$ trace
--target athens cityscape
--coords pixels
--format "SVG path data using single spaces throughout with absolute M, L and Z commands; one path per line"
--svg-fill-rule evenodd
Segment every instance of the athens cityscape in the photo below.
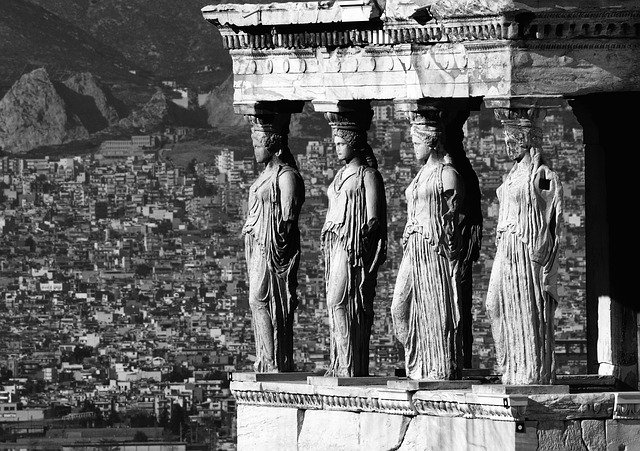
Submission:
M 640 10 L 632 1 L 554 2 L 538 1 L 355 1 L 218 4 L 207 0 L 160 1 L 154 13 L 143 0 L 66 1 L 3 0 L 0 10 L 0 124 L 0 449 L 116 450 L 529 449 L 640 450 L 640 394 L 638 390 L 638 309 L 628 295 L 628 269 L 617 269 L 627 249 L 616 214 L 632 177 L 609 157 L 632 131 L 610 105 L 639 98 Z M 591 22 L 608 29 L 607 34 L 589 31 Z

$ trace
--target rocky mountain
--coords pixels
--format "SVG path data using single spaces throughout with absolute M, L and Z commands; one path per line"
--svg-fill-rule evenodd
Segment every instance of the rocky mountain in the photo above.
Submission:
M 145 0 L 28 0 L 69 22 L 101 42 L 119 51 L 127 59 L 135 62 L 158 79 L 173 80 L 195 87 L 210 89 L 222 82 L 231 72 L 231 60 L 227 51 L 222 48 L 220 35 L 216 28 L 204 20 L 201 13 L 202 7 L 220 0 L 156 0 L 152 2 Z
M 102 139 L 130 136 L 141 131 L 156 131 L 167 125 L 187 125 L 197 127 L 206 127 L 206 111 L 202 109 L 188 110 L 173 103 L 162 90 L 158 89 L 142 107 L 130 110 L 90 73 L 77 73 L 62 81 L 53 80 L 45 68 L 40 68 L 21 76 L 0 101 L 0 149 L 7 153 L 22 154 L 41 147 L 48 147 L 77 142 L 90 143 L 94 140 L 97 145 Z
M 148 102 L 142 108 L 132 111 L 129 116 L 119 121 L 119 126 L 128 129 L 134 129 L 151 131 L 159 129 L 167 125 L 184 125 L 201 128 L 207 127 L 207 118 L 205 109 L 196 108 L 186 109 L 173 103 L 161 89 L 158 89 Z
M 0 0 L 0 96 L 4 94 L 20 76 L 37 68 L 45 67 L 50 77 L 56 80 L 66 78 L 73 73 L 88 71 L 115 88 L 128 103 L 133 104 L 142 99 L 148 99 L 154 90 L 149 88 L 150 79 L 130 73 L 140 69 L 140 65 L 134 63 L 113 47 L 69 21 L 41 7 L 26 0 Z
M 9 153 L 22 153 L 40 146 L 50 144 L 59 144 L 88 137 L 89 132 L 78 116 L 73 113 L 50 78 L 46 70 L 38 69 L 21 77 L 13 86 L 0 102 L 0 148 Z

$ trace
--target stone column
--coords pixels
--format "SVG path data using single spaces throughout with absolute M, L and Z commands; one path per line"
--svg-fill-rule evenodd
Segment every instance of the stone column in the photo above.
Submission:
M 249 303 L 252 315 L 256 352 L 255 371 L 259 373 L 290 372 L 295 370 L 293 359 L 293 318 L 298 302 L 296 289 L 298 284 L 297 275 L 300 257 L 300 234 L 298 226 L 298 219 L 304 199 L 304 184 L 287 141 L 291 112 L 301 112 L 303 102 L 266 102 L 248 105 L 235 105 L 236 112 L 243 114 L 252 123 L 252 137 L 256 162 L 264 168 L 251 187 L 248 198 L 247 218 L 242 232 L 245 237 L 245 249 L 249 286 Z
M 326 293 L 330 330 L 330 366 L 326 376 L 342 377 L 369 376 L 369 343 L 374 314 L 374 301 L 378 269 L 386 259 L 387 228 L 386 201 L 383 180 L 377 168 L 377 161 L 367 140 L 367 133 L 373 114 L 368 101 L 328 102 L 314 102 L 315 109 L 324 113 L 332 128 L 337 157 L 344 165 L 337 173 L 327 191 L 329 202 L 326 220 L 321 234 L 322 246 L 325 262 Z
M 503 383 L 508 385 L 551 384 L 555 381 L 554 315 L 558 300 L 557 289 L 557 277 L 562 217 L 562 187 L 558 176 L 545 162 L 542 152 L 542 122 L 546 111 L 530 99 L 511 99 L 485 100 L 487 106 L 495 108 L 496 117 L 503 122 L 507 157 L 515 163 L 497 192 L 499 212 L 496 234 L 496 251 L 487 294 L 487 313 L 490 319 L 498 364 L 501 369 Z
M 458 289 L 458 294 L 460 306 L 460 332 L 462 343 L 462 359 L 464 368 L 472 368 L 473 321 L 472 308 L 473 286 L 473 263 L 478 260 L 481 246 L 483 221 L 481 203 L 481 193 L 478 178 L 466 154 L 463 143 L 464 137 L 463 126 L 472 111 L 479 111 L 482 100 L 478 98 L 460 99 L 429 99 L 425 98 L 417 100 L 396 100 L 396 105 L 399 110 L 425 117 L 438 117 L 443 121 L 445 138 L 444 145 L 447 153 L 451 159 L 454 166 L 462 178 L 464 186 L 464 198 L 460 207 L 461 219 L 462 247 L 460 254 Z
M 629 114 L 624 105 L 634 107 L 640 99 L 640 92 L 619 92 L 584 95 L 567 100 L 583 129 L 583 138 L 585 149 L 585 186 L 587 285 L 587 333 L 588 373 L 611 373 L 634 389 L 638 388 L 638 340 L 635 335 L 638 328 L 637 316 L 640 309 L 640 305 L 637 301 L 636 275 L 631 262 L 635 256 L 629 245 L 635 239 L 631 233 L 634 228 L 629 211 L 633 210 L 632 193 L 636 193 L 637 167 L 626 158 L 626 151 L 637 145 L 637 115 Z M 605 314 L 607 318 L 600 318 L 599 312 Z

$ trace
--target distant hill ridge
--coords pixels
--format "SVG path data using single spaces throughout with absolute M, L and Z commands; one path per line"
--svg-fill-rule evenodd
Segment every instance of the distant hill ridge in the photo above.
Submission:
M 118 86 L 122 89 L 132 88 L 132 93 L 148 90 L 144 97 L 149 97 L 148 86 L 149 80 L 135 75 L 129 72 L 142 69 L 139 65 L 130 61 L 113 47 L 96 38 L 71 22 L 41 7 L 26 0 L 0 0 L 0 95 L 4 94 L 15 81 L 23 74 L 40 67 L 46 67 L 51 78 L 56 79 L 66 78 L 72 73 L 89 71 L 111 84 Z M 137 98 L 132 95 L 132 102 Z
M 217 29 L 203 19 L 201 10 L 203 6 L 221 1 L 197 0 L 112 0 L 27 0 L 57 15 L 120 53 L 129 61 L 135 61 L 137 65 L 159 78 L 177 81 L 187 85 L 208 85 L 208 90 L 223 81 L 231 72 L 231 60 L 227 51 L 223 49 L 221 37 Z M 207 66 L 215 71 L 198 74 Z
M 23 154 L 39 147 L 60 145 L 72 142 L 85 140 L 98 135 L 116 134 L 123 135 L 136 133 L 142 130 L 157 131 L 166 125 L 188 125 L 198 127 L 207 127 L 206 109 L 187 110 L 175 104 L 159 88 L 142 107 L 130 110 L 90 73 L 86 72 L 74 74 L 62 82 L 52 80 L 45 68 L 39 68 L 22 76 L 10 89 L 0 101 L 0 149 L 6 153 Z

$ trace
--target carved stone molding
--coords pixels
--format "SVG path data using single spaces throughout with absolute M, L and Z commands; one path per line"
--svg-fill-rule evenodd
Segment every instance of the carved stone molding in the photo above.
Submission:
M 414 407 L 419 414 L 438 416 L 490 419 L 501 421 L 524 421 L 528 403 L 528 396 L 516 395 L 488 396 L 480 396 L 467 393 L 460 393 L 432 392 L 424 391 L 415 393 L 413 400 Z
M 522 37 L 527 40 L 534 39 L 540 40 L 559 39 L 594 38 L 614 38 L 635 39 L 640 38 L 640 11 L 636 10 L 618 11 L 595 9 L 591 11 L 561 12 L 545 12 L 539 13 L 522 28 Z
M 412 393 L 402 390 L 389 390 L 382 388 L 353 388 L 317 387 L 312 385 L 279 383 L 256 383 L 232 382 L 231 389 L 237 403 L 241 404 L 308 409 L 315 409 L 360 412 L 375 412 L 402 415 L 415 415 L 416 413 L 411 401 Z
M 473 17 L 446 18 L 439 22 L 431 21 L 423 25 L 413 21 L 387 21 L 383 23 L 363 22 L 347 26 L 340 24 L 309 24 L 311 28 L 300 25 L 296 27 L 270 26 L 247 26 L 240 28 L 217 24 L 223 38 L 223 46 L 227 49 L 253 49 L 337 47 L 398 45 L 404 43 L 427 44 L 484 41 L 514 41 L 518 40 L 533 41 L 562 41 L 564 45 L 571 40 L 601 38 L 640 39 L 640 12 L 636 10 L 606 11 L 593 10 L 573 12 L 549 12 L 523 14 L 516 17 L 501 15 Z M 206 19 L 216 24 L 211 12 Z
M 640 392 L 622 392 L 620 393 L 616 393 L 613 414 L 613 419 L 640 420 Z
M 238 404 L 258 405 L 278 407 L 293 407 L 303 409 L 323 409 L 323 404 L 318 394 L 303 394 L 280 392 L 270 392 L 259 390 L 243 390 L 237 389 L 232 392 Z
M 259 383 L 232 381 L 231 390 L 238 404 L 320 410 L 328 410 L 358 412 L 374 412 L 409 416 L 422 415 L 446 417 L 461 417 L 471 419 L 487 419 L 512 422 L 526 421 L 556 421 L 596 419 L 640 420 L 640 392 L 607 392 L 568 394 L 510 395 L 498 394 L 477 394 L 461 390 L 426 390 L 410 391 L 373 386 L 325 387 L 299 383 L 263 382 Z

